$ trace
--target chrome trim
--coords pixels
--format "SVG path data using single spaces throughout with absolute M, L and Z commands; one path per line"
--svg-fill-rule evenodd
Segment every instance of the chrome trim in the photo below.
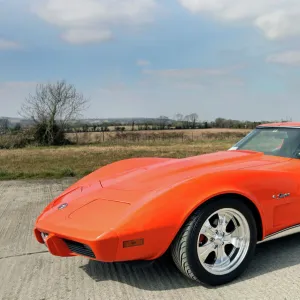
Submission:
M 300 233 L 300 224 L 287 228 L 282 230 L 267 236 L 266 237 L 264 240 L 258 242 L 258 244 L 270 241 L 276 239 L 291 235 L 298 233 Z

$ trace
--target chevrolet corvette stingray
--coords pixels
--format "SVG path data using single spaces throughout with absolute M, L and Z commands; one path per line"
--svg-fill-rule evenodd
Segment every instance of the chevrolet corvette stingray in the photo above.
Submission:
M 229 150 L 182 159 L 156 158 L 140 158 L 123 160 L 100 168 L 71 186 L 49 204 L 37 219 L 33 232 L 38 242 L 45 244 L 52 255 L 64 257 L 77 255 L 104 262 L 119 262 L 152 261 L 160 257 L 169 250 L 175 263 L 181 272 L 193 280 L 210 285 L 219 285 L 232 281 L 244 272 L 253 257 L 257 243 L 263 242 L 297 232 L 300 222 L 300 123 L 277 123 L 258 126 Z

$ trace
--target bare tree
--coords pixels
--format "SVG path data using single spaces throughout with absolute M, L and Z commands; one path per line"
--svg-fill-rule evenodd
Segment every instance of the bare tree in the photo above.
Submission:
M 191 128 L 195 129 L 196 128 L 196 124 L 199 119 L 198 115 L 195 113 L 191 113 L 193 114 L 186 115 L 183 119 L 185 123 L 185 128 Z
M 178 112 L 175 116 L 176 121 L 181 122 L 182 122 L 184 117 L 183 114 L 179 113 Z
M 9 120 L 5 118 L 1 118 L 0 121 L 0 134 L 2 133 L 6 133 L 8 131 L 9 125 Z
M 226 126 L 227 120 L 223 118 L 216 118 L 215 121 L 215 127 L 220 128 L 226 128 Z
M 196 122 L 197 122 L 199 118 L 197 114 L 195 113 L 193 113 L 188 116 L 190 121 L 192 125 L 192 128 L 195 129 L 196 127 Z
M 59 81 L 55 83 L 38 84 L 34 95 L 30 94 L 22 106 L 22 109 L 20 113 L 23 117 L 33 120 L 37 129 L 39 142 L 50 145 L 57 144 L 64 134 L 64 131 L 68 123 L 78 118 L 86 107 L 88 102 L 81 93 L 77 92 L 75 86 L 71 84 L 67 84 L 66 81 Z
M 189 122 L 190 124 L 190 119 L 189 115 L 186 115 L 186 117 L 185 115 L 183 119 L 184 123 L 183 121 L 184 125 L 184 128 L 187 129 L 191 126 L 190 125 Z
M 169 120 L 170 119 L 166 116 L 160 116 L 159 119 L 159 126 L 161 130 L 165 129 L 166 126 Z

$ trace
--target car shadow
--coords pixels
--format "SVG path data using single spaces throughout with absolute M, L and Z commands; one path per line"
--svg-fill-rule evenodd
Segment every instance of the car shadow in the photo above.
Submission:
M 88 264 L 80 267 L 89 276 L 97 282 L 110 281 L 116 281 L 141 289 L 153 291 L 158 291 L 187 288 L 199 286 L 199 284 L 187 278 L 178 271 L 171 259 L 170 255 L 166 255 L 156 261 L 150 266 L 141 268 L 133 267 L 129 264 L 123 263 L 103 263 L 90 260 Z M 300 250 L 300 234 L 296 234 L 284 238 L 257 245 L 256 253 L 254 258 L 246 272 L 236 280 L 229 284 L 234 284 L 278 270 L 296 265 L 300 263 L 300 258 L 298 254 Z M 214 287 L 206 287 L 207 288 L 216 288 Z

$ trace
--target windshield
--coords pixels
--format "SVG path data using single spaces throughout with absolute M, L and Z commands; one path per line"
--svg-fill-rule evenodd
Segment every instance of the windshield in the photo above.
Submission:
M 261 152 L 268 155 L 279 156 L 293 158 L 300 158 L 300 128 L 272 128 L 262 127 L 254 130 L 243 139 L 234 146 L 231 150 L 250 150 L 254 151 Z

